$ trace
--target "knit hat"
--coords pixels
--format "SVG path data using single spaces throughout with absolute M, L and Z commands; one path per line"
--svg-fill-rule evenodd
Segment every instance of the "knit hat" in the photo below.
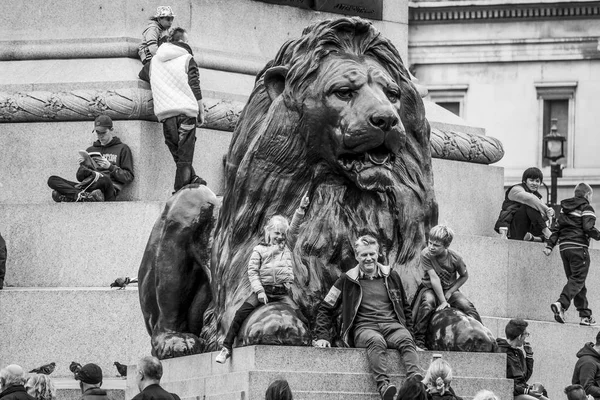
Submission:
M 113 128 L 113 122 L 111 118 L 107 115 L 99 115 L 95 120 L 94 126 L 95 130 L 103 133 Z
M 175 17 L 175 15 L 172 10 L 170 6 L 158 6 L 156 12 L 157 13 L 153 16 L 156 18 L 169 17 Z
M 75 377 L 76 379 L 88 384 L 97 384 L 101 383 L 103 379 L 102 372 L 101 368 L 97 365 L 93 363 L 90 363 L 83 366 L 77 373 Z

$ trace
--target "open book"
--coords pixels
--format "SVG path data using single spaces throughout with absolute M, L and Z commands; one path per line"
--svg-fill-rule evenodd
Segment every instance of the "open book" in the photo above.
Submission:
M 98 166 L 95 160 L 104 158 L 100 152 L 89 152 L 89 153 L 84 150 L 79 150 L 78 152 L 79 154 L 84 160 L 82 164 L 86 166 L 91 169 L 96 170 L 98 169 Z

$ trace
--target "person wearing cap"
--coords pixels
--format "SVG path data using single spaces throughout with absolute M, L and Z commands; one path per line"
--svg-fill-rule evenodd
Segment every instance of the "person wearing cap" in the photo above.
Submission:
M 180 397 L 176 394 L 168 392 L 161 387 L 160 383 L 163 373 L 162 365 L 159 359 L 148 355 L 140 360 L 137 367 L 137 374 L 135 379 L 140 393 L 133 397 L 132 400 L 180 400 Z
M 57 202 L 92 201 L 114 201 L 121 190 L 134 179 L 132 154 L 130 148 L 117 137 L 113 135 L 113 120 L 107 115 L 100 115 L 94 120 L 94 131 L 98 140 L 94 142 L 92 146 L 87 148 L 87 153 L 95 152 L 100 153 L 102 157 L 95 159 L 96 168 L 85 163 L 83 158 L 79 157 L 79 168 L 76 174 L 77 182 L 73 182 L 57 176 L 51 176 L 48 180 L 49 187 L 53 189 L 52 198 Z
M 26 381 L 23 368 L 15 364 L 11 364 L 0 370 L 0 400 L 35 400 L 35 398 L 28 394 L 24 385 Z
M 170 6 L 158 6 L 153 17 L 151 17 L 147 26 L 143 32 L 143 42 L 139 45 L 138 53 L 141 60 L 144 65 L 148 63 L 156 53 L 159 46 L 167 40 L 173 20 L 175 16 Z
M 102 369 L 97 365 L 93 363 L 90 363 L 83 366 L 75 375 L 75 379 L 78 380 L 82 394 L 79 400 L 108 400 L 107 392 L 101 388 L 103 379 Z
M 175 192 L 190 183 L 207 184 L 204 180 L 197 176 L 192 165 L 195 147 L 197 122 L 200 126 L 204 121 L 204 110 L 200 86 L 198 66 L 194 60 L 192 50 L 188 43 L 188 34 L 183 28 L 175 28 L 169 42 L 162 45 L 158 50 L 150 65 L 150 81 L 153 98 L 154 112 L 158 119 L 163 125 L 163 132 L 166 144 L 176 164 L 176 170 L 174 188 Z

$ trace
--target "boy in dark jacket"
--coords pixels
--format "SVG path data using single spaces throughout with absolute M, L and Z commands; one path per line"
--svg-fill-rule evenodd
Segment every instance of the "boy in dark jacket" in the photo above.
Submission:
M 568 281 L 564 287 L 558 301 L 550 305 L 553 312 L 555 320 L 560 323 L 565 323 L 564 313 L 569 307 L 572 299 L 580 315 L 580 325 L 589 326 L 597 324 L 588 305 L 585 282 L 588 273 L 590 260 L 588 249 L 590 237 L 600 241 L 600 232 L 595 227 L 596 216 L 593 208 L 590 204 L 593 192 L 590 186 L 584 183 L 579 183 L 575 189 L 573 198 L 566 199 L 561 202 L 561 210 L 556 227 L 546 245 L 544 252 L 547 256 L 551 254 L 553 248 L 558 242 L 565 273 Z
M 80 166 L 76 174 L 78 182 L 72 182 L 57 176 L 51 176 L 48 180 L 49 187 L 53 189 L 52 198 L 57 202 L 94 201 L 114 201 L 124 186 L 132 182 L 134 178 L 133 169 L 133 160 L 131 151 L 127 145 L 122 143 L 120 139 L 112 134 L 113 128 L 112 119 L 106 115 L 100 115 L 94 121 L 94 131 L 99 139 L 86 149 L 87 153 L 96 152 L 103 156 L 95 159 L 95 167 L 88 165 L 83 158 L 79 159 Z
M 600 331 L 596 336 L 596 342 L 595 344 L 591 342 L 585 344 L 583 348 L 577 352 L 578 361 L 575 366 L 571 384 L 580 384 L 584 389 L 586 394 L 594 397 L 595 398 L 600 398 Z
M 399 351 L 406 368 L 407 378 L 423 379 L 422 371 L 420 367 L 412 332 L 411 313 L 399 275 L 389 267 L 377 263 L 379 245 L 376 239 L 368 235 L 358 238 L 355 244 L 355 252 L 358 265 L 340 276 L 319 307 L 316 320 L 316 347 L 330 347 L 330 330 L 332 321 L 340 306 L 342 319 L 341 336 L 344 345 L 367 349 L 367 355 L 382 400 L 393 400 L 398 389 L 390 381 L 387 371 L 387 360 L 386 351 L 389 344 Z
M 506 378 L 514 380 L 514 393 L 515 399 L 524 400 L 546 399 L 541 393 L 537 391 L 527 383 L 533 372 L 534 361 L 532 348 L 526 340 L 530 335 L 527 329 L 528 323 L 521 319 L 511 319 L 505 328 L 506 339 L 500 338 L 496 339 L 499 348 L 498 352 L 506 353 L 507 357 L 507 367 Z

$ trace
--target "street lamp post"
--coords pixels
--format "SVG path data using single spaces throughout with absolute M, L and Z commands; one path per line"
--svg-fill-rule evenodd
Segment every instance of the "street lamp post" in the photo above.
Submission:
M 564 156 L 564 146 L 566 138 L 558 133 L 557 123 L 557 119 L 552 119 L 550 132 L 544 137 L 544 152 L 543 156 L 551 162 L 551 197 L 550 204 L 558 213 L 557 206 L 557 179 L 562 176 L 562 165 L 556 161 Z

